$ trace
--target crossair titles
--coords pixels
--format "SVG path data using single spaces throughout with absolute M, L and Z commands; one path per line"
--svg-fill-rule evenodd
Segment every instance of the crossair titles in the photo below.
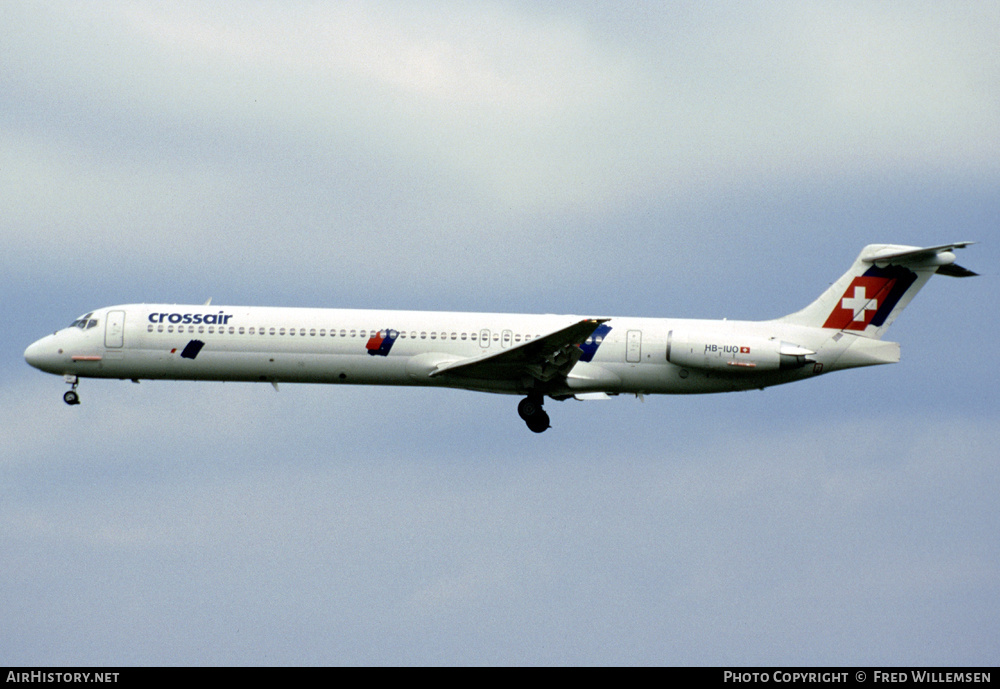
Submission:
M 218 314 L 166 313 L 150 313 L 148 319 L 150 323 L 159 324 L 165 323 L 176 324 L 195 324 L 226 325 L 233 316 L 220 311 Z

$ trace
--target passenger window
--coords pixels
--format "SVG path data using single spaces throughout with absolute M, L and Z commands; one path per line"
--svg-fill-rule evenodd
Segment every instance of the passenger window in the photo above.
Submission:
M 270 327 L 269 329 L 269 333 L 271 336 L 275 335 L 275 329 L 274 327 Z
M 147 332 L 153 332 L 154 329 L 152 324 L 149 324 L 147 327 Z
M 238 330 L 238 334 L 243 335 L 245 334 L 245 329 L 244 327 L 240 327 Z M 251 328 L 251 333 L 249 334 L 253 334 Z

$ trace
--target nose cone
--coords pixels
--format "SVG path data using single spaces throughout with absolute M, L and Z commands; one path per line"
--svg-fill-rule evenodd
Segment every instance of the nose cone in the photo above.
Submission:
M 28 346 L 24 353 L 24 356 L 28 364 L 38 369 L 41 361 L 41 341 L 39 340 Z
M 35 342 L 28 346 L 24 353 L 25 358 L 28 364 L 43 371 L 52 372 L 57 367 L 59 356 L 56 350 L 56 346 L 53 342 L 53 336 L 48 336 Z

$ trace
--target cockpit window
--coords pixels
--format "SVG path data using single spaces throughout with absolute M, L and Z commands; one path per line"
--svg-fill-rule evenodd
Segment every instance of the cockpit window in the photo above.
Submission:
M 91 312 L 75 320 L 69 327 L 76 327 L 82 330 L 92 328 L 98 326 L 98 320 L 90 317 L 94 314 Z

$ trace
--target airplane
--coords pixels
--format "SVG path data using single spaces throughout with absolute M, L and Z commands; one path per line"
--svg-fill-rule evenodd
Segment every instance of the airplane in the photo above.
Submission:
M 972 241 L 929 247 L 874 244 L 865 247 L 847 272 L 804 309 L 774 320 L 756 321 L 672 319 L 594 316 L 258 307 L 166 304 L 132 304 L 107 307 L 88 312 L 68 326 L 31 344 L 23 354 L 31 366 L 62 377 L 72 387 L 63 397 L 69 406 L 81 403 L 77 390 L 81 378 L 200 380 L 278 383 L 434 386 L 522 396 L 517 411 L 530 430 L 538 434 L 550 428 L 550 419 L 543 407 L 545 398 L 591 400 L 621 395 L 714 393 L 755 389 L 802 380 L 842 369 L 899 362 L 899 344 L 881 340 L 889 326 L 934 273 L 963 278 L 977 274 L 956 264 L 954 252 Z

